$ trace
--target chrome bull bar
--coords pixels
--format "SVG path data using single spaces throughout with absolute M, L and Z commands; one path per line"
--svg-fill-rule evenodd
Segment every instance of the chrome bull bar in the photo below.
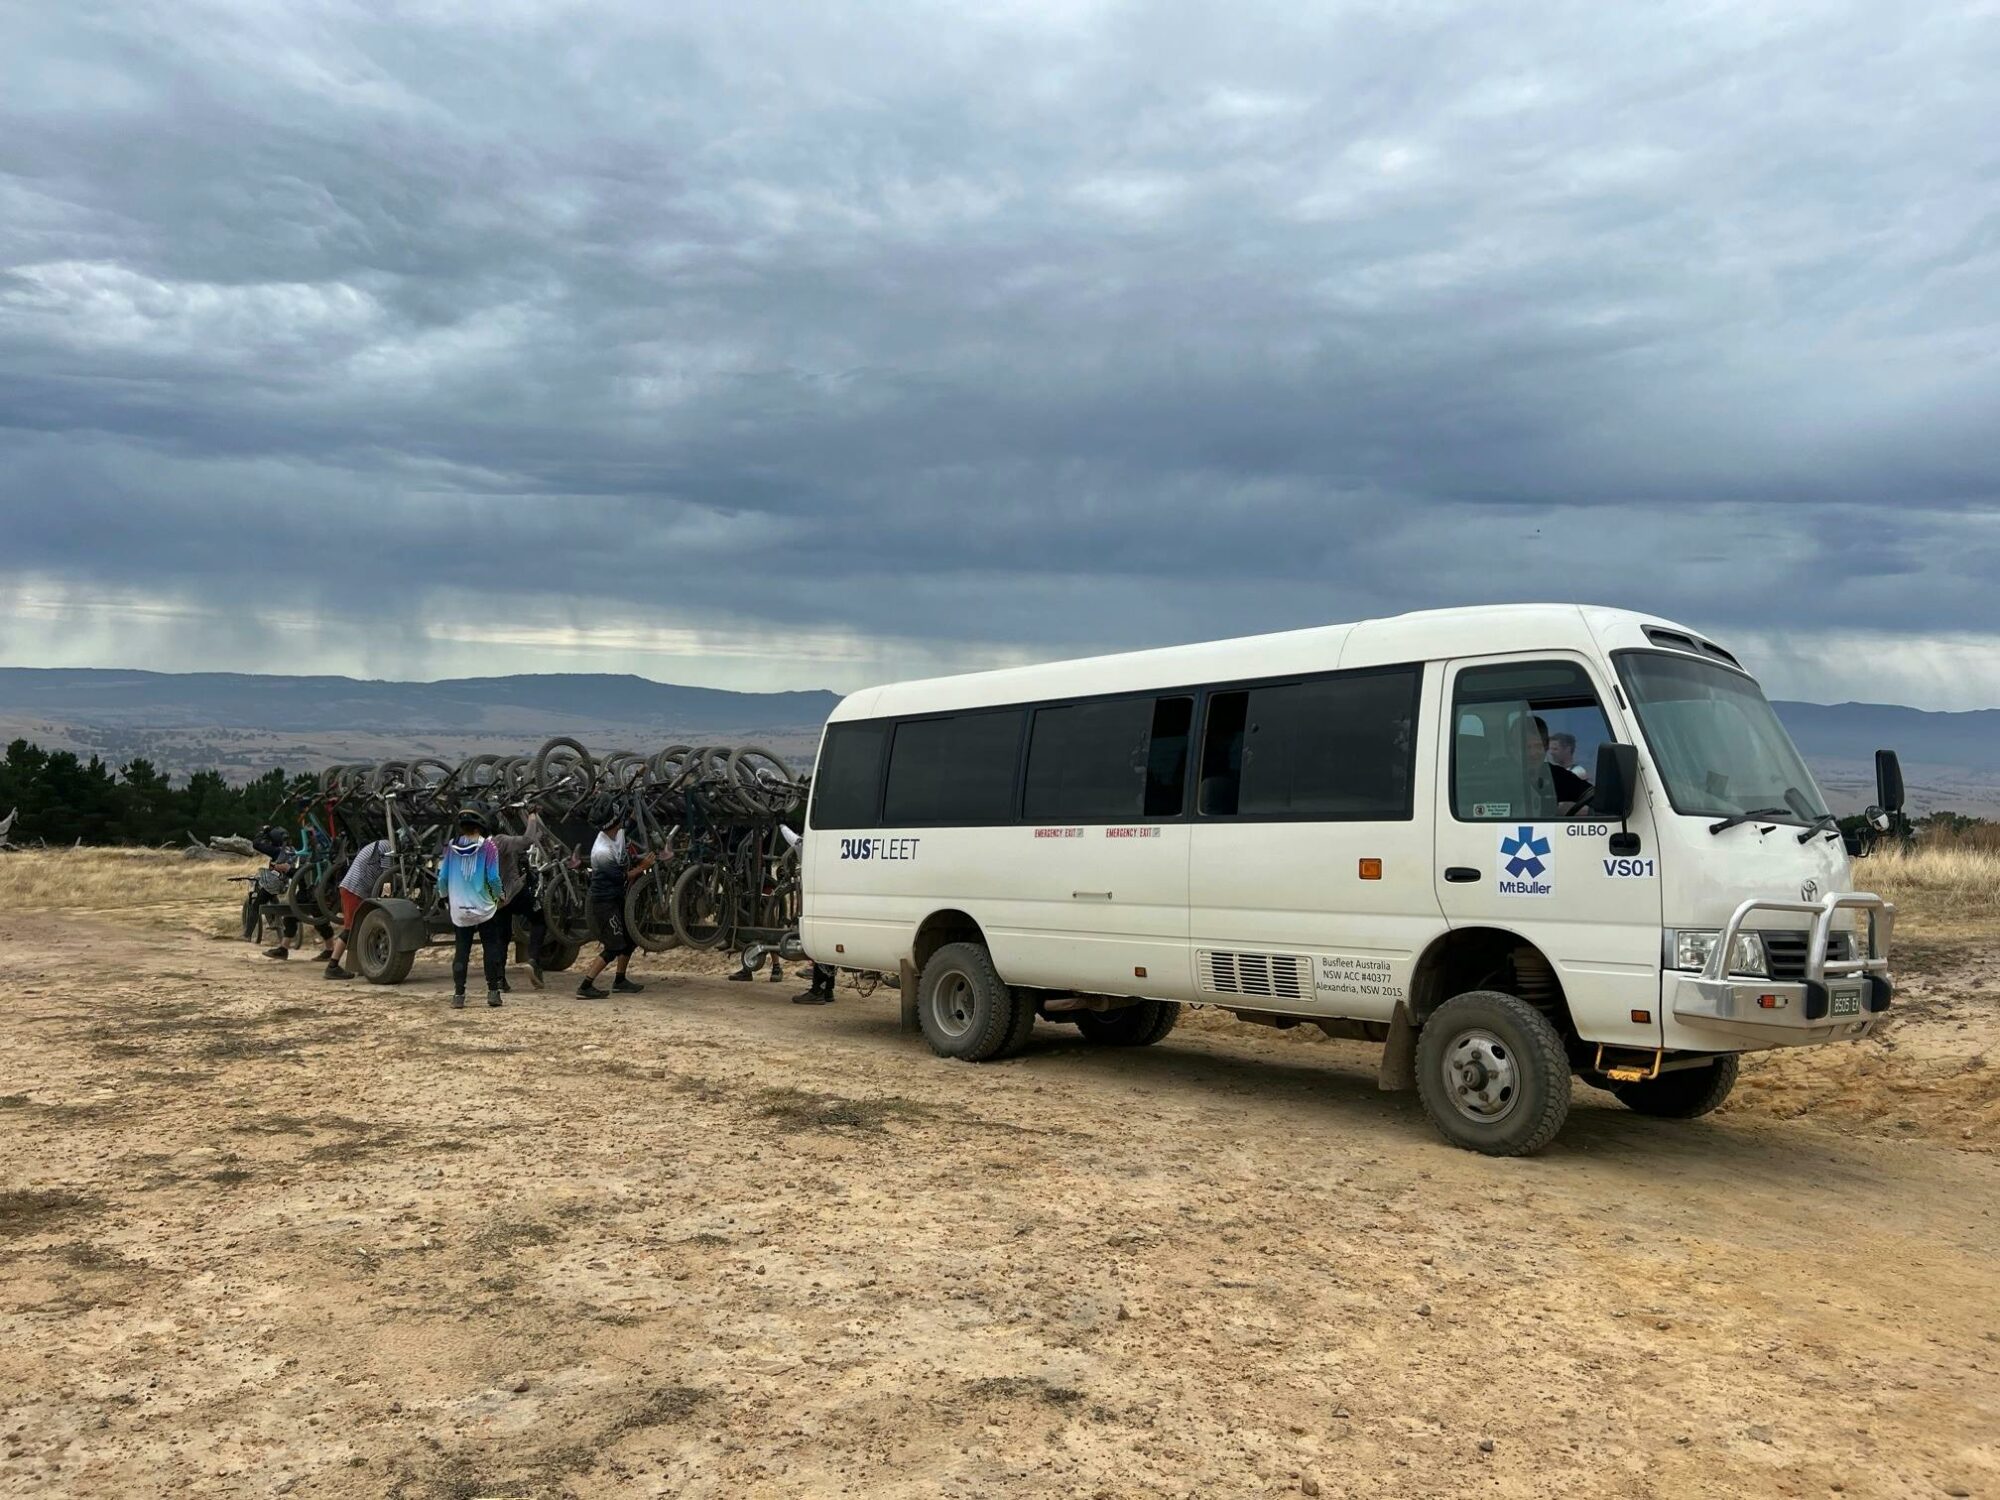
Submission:
M 1888 970 L 1896 907 L 1872 892 L 1834 892 L 1812 902 L 1755 898 L 1742 902 L 1731 915 L 1701 975 L 1679 975 L 1670 1000 L 1675 1017 L 1690 1021 L 1750 1028 L 1752 1034 L 1770 1037 L 1774 1030 L 1794 1033 L 1792 1041 L 1814 1039 L 1797 1033 L 1814 1032 L 1831 1036 L 1842 1023 L 1859 1035 L 1889 1005 L 1893 992 Z M 1750 917 L 1758 911 L 1812 916 L 1804 979 L 1788 982 L 1727 972 L 1728 957 Z M 1834 915 L 1843 910 L 1864 911 L 1868 917 L 1866 942 L 1848 959 L 1828 959 Z M 1858 989 L 1858 1004 L 1836 1012 L 1829 980 L 1849 997 Z

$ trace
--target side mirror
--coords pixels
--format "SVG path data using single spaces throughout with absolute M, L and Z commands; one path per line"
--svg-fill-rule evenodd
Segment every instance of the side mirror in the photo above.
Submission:
M 1905 790 L 1898 755 L 1894 750 L 1878 749 L 1875 754 L 1878 805 L 1885 812 L 1892 815 L 1902 812 L 1905 804 Z
M 1635 805 L 1638 768 L 1637 747 L 1626 743 L 1606 742 L 1599 745 L 1589 806 L 1592 813 L 1605 819 L 1622 822 L 1628 819 Z

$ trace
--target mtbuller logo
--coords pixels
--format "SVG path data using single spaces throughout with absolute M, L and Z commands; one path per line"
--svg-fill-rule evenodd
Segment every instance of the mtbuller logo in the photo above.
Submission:
M 1552 843 L 1547 836 L 1539 836 L 1532 825 L 1520 825 L 1512 835 L 1502 834 L 1499 841 L 1499 850 L 1503 865 L 1503 873 L 1497 883 L 1500 893 L 1524 896 L 1548 896 L 1553 894 Z

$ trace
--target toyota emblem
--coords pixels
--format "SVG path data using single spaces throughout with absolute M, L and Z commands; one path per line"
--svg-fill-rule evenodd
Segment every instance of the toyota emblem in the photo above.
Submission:
M 1802 900 L 1809 903 L 1817 901 L 1819 894 L 1819 888 L 1816 880 L 1807 880 L 1801 887 L 1800 892 Z

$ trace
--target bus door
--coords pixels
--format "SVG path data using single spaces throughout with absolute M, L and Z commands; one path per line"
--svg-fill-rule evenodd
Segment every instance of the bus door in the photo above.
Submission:
M 1587 792 L 1599 744 L 1620 737 L 1622 717 L 1582 658 L 1559 653 L 1448 662 L 1441 720 L 1436 865 L 1437 897 L 1452 928 L 1493 927 L 1529 940 L 1547 957 L 1580 1032 L 1643 1046 L 1659 1045 L 1659 971 L 1662 912 L 1658 838 L 1644 796 L 1624 827 L 1637 841 L 1612 847 L 1622 828 L 1575 809 Z M 1538 981 L 1530 974 L 1516 982 L 1532 990 Z

